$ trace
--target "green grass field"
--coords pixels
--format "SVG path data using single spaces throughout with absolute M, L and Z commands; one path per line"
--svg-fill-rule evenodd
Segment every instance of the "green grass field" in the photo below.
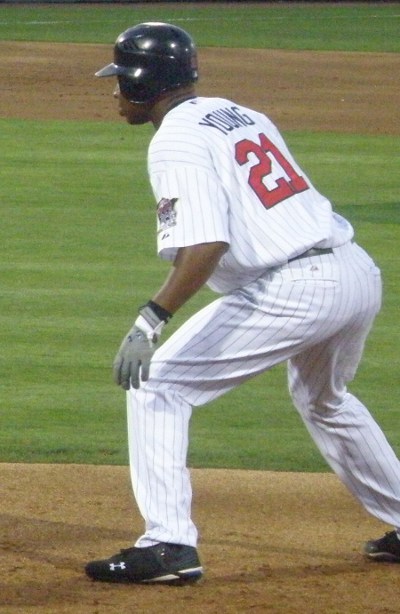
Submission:
M 119 343 L 133 319 L 138 305 L 142 304 L 162 280 L 168 267 L 155 257 L 154 204 L 147 181 L 145 156 L 151 129 L 146 126 L 128 134 L 124 123 L 33 121 L 0 119 L 1 164 L 2 243 L 0 311 L 1 357 L 0 461 L 97 463 L 120 464 L 127 463 L 124 393 L 112 383 L 110 366 Z M 293 152 L 318 187 L 333 200 L 338 210 L 353 221 L 359 241 L 372 252 L 382 269 L 385 282 L 385 303 L 369 340 L 365 357 L 352 390 L 367 403 L 400 453 L 398 369 L 398 256 L 400 212 L 398 198 L 399 137 L 295 132 L 285 134 Z M 200 9 L 190 5 L 177 10 L 118 7 L 72 7 L 0 7 L 0 40 L 42 40 L 92 42 L 111 42 L 126 25 L 146 19 L 167 19 L 191 28 L 202 46 L 219 44 L 214 31 L 216 20 L 225 46 L 239 46 L 399 51 L 398 6 L 322 7 L 257 7 L 246 11 L 248 28 L 233 38 L 231 26 L 243 15 L 243 7 Z M 285 370 L 281 366 L 194 413 L 189 464 L 199 467 L 232 467 L 302 471 L 327 470 L 291 404 L 286 389 Z M 205 289 L 177 314 L 165 333 L 170 334 L 186 317 L 215 296 Z M 260 11 L 268 14 L 268 41 L 265 36 L 266 23 L 260 23 Z M 278 41 L 277 22 L 284 33 Z M 354 37 L 344 36 L 355 28 Z M 308 22 L 308 30 L 298 26 Z
M 182 8 L 166 2 L 154 5 L 138 4 L 114 6 L 110 3 L 102 6 L 79 5 L 25 6 L 0 6 L 0 40 L 68 41 L 72 42 L 105 43 L 113 42 L 120 31 L 141 21 L 170 21 L 189 29 L 199 46 L 212 46 L 291 49 L 328 49 L 351 51 L 375 51 L 400 52 L 399 19 L 399 7 L 394 4 L 356 3 L 352 6 L 329 3 L 306 7 L 295 2 L 247 6 L 246 3 L 227 6 L 220 3 L 210 3 L 208 7 L 182 3 Z

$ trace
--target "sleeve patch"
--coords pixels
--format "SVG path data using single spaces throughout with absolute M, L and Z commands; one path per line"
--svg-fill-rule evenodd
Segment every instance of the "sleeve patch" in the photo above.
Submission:
M 174 226 L 176 226 L 177 213 L 174 208 L 178 198 L 174 198 L 170 199 L 166 198 L 162 198 L 157 205 L 157 213 L 159 221 L 160 226 L 160 230 L 165 230 Z

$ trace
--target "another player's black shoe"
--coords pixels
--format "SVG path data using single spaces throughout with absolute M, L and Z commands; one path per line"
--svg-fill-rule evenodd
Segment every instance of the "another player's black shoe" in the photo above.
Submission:
M 89 562 L 85 568 L 86 574 L 94 580 L 107 582 L 128 583 L 150 583 L 181 584 L 198 581 L 204 572 L 200 563 L 196 549 L 190 546 L 164 543 L 160 543 L 153 546 L 142 548 L 134 547 L 122 550 L 117 554 L 108 559 Z
M 392 562 L 400 562 L 400 540 L 397 535 L 396 531 L 386 532 L 384 537 L 376 540 L 372 540 L 367 542 L 364 547 L 364 553 L 370 558 L 377 561 Z

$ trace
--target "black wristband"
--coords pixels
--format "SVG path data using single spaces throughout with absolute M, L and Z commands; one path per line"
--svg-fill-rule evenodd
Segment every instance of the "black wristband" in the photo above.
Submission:
M 146 304 L 139 309 L 141 309 L 146 306 L 150 308 L 155 314 L 159 319 L 165 321 L 166 323 L 172 318 L 172 314 L 167 310 L 162 307 L 150 299 Z

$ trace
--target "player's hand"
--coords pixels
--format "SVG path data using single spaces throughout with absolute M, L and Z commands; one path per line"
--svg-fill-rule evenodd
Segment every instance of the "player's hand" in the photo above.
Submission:
M 157 346 L 161 332 L 165 322 L 158 317 L 150 307 L 146 306 L 140 310 L 140 314 L 134 324 L 125 337 L 114 360 L 113 367 L 114 381 L 124 389 L 129 391 L 130 385 L 137 390 L 140 386 L 140 381 L 147 381 L 149 377 L 150 363 Z

